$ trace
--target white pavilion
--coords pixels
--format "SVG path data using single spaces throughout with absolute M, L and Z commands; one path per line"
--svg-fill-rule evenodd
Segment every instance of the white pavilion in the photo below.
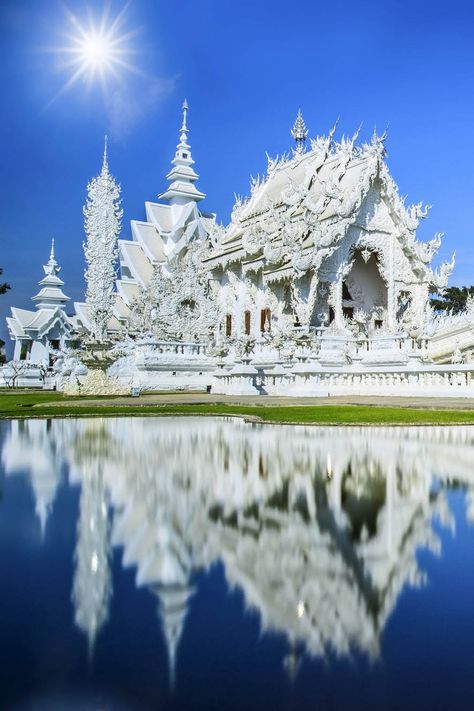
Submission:
M 47 264 L 43 267 L 45 275 L 39 282 L 40 290 L 31 300 L 35 303 L 36 311 L 33 311 L 11 307 L 11 316 L 7 318 L 7 323 L 11 337 L 15 342 L 13 360 L 29 360 L 34 363 L 49 362 L 51 352 L 69 346 L 74 337 L 76 329 L 74 318 L 69 317 L 66 313 L 66 308 L 70 299 L 63 291 L 64 281 L 59 277 L 60 267 L 56 261 L 54 247 L 54 240 L 52 240 L 50 256 Z

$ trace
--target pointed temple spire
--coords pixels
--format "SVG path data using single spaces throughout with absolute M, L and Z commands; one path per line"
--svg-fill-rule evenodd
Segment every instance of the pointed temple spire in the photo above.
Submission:
M 108 148 L 108 138 L 107 133 L 104 138 L 104 147 L 103 160 L 102 171 L 106 170 L 108 173 L 108 152 L 107 154 Z
M 205 194 L 200 192 L 194 184 L 199 177 L 193 168 L 194 161 L 192 158 L 191 150 L 188 140 L 187 114 L 189 109 L 188 103 L 185 98 L 182 107 L 183 114 L 179 140 L 174 159 L 171 161 L 173 166 L 166 177 L 170 182 L 168 189 L 163 193 L 158 196 L 162 199 L 169 201 L 171 205 L 175 204 L 182 205 L 192 201 L 196 202 L 205 198 Z
M 49 260 L 47 264 L 43 266 L 44 271 L 46 276 L 57 276 L 61 269 L 58 264 L 55 258 L 54 238 L 52 238 L 51 243 L 51 248 L 50 253 Z M 64 283 L 60 280 L 57 282 L 61 281 L 61 285 Z
M 36 304 L 36 309 L 56 307 L 64 308 L 70 298 L 64 294 L 61 288 L 64 284 L 58 275 L 61 269 L 56 260 L 54 246 L 54 237 L 51 243 L 50 255 L 47 264 L 43 266 L 45 275 L 39 284 L 42 288 L 32 299 Z
M 308 134 L 308 129 L 307 129 L 300 109 L 298 109 L 297 116 L 293 127 L 291 131 L 291 134 L 296 143 L 295 152 L 299 154 L 304 152 L 305 144 Z

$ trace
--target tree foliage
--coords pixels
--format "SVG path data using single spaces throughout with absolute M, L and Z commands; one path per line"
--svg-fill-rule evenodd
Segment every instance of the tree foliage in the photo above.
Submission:
M 4 294 L 5 293 L 10 289 L 10 285 L 7 283 L 0 283 L 0 294 Z M 4 269 L 0 268 L 0 276 L 2 275 L 3 271 L 3 270 Z
M 10 285 L 7 283 L 0 283 L 0 294 L 4 294 L 10 289 Z M 3 349 L 5 343 L 2 338 L 1 340 L 0 338 L 0 349 Z M 3 359 L 4 361 L 4 355 L 3 357 L 0 353 L 0 361 L 1 363 Z M 1 276 L 3 272 L 3 268 L 0 268 L 0 276 Z
M 457 287 L 454 286 L 446 288 L 438 295 L 430 299 L 430 304 L 436 311 L 443 312 L 450 312 L 454 314 L 460 313 L 465 309 L 469 296 L 474 297 L 474 285 L 469 286 Z

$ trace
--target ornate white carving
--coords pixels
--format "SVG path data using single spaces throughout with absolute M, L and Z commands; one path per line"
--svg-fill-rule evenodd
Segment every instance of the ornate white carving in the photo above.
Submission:
M 112 308 L 115 300 L 114 285 L 116 276 L 117 246 L 117 239 L 121 229 L 121 222 L 123 213 L 121 208 L 120 187 L 109 172 L 107 160 L 107 143 L 104 152 L 103 166 L 100 175 L 90 181 L 87 187 L 87 199 L 84 209 L 84 227 L 87 238 L 84 248 L 86 263 L 85 279 L 87 284 L 86 301 L 89 307 L 89 316 L 94 339 L 100 342 L 106 338 L 108 324 L 112 314 Z

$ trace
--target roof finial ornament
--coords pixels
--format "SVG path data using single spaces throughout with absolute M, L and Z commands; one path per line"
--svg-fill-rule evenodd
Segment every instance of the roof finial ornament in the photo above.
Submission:
M 296 144 L 295 153 L 299 154 L 303 153 L 305 147 L 305 143 L 308 135 L 308 129 L 307 129 L 300 109 L 298 109 L 297 116 L 293 127 L 291 131 L 291 134 Z
M 189 109 L 188 101 L 185 98 L 182 105 L 183 115 L 183 119 L 182 123 L 181 132 L 183 132 L 183 131 L 187 133 L 188 129 L 187 128 L 187 113 Z
M 55 241 L 52 237 L 51 243 L 51 247 L 49 259 L 46 265 L 43 266 L 44 271 L 47 276 L 56 276 L 61 270 L 55 258 Z
M 104 147 L 103 160 L 103 164 L 102 168 L 106 170 L 108 170 L 108 138 L 107 134 L 105 134 L 104 139 Z

